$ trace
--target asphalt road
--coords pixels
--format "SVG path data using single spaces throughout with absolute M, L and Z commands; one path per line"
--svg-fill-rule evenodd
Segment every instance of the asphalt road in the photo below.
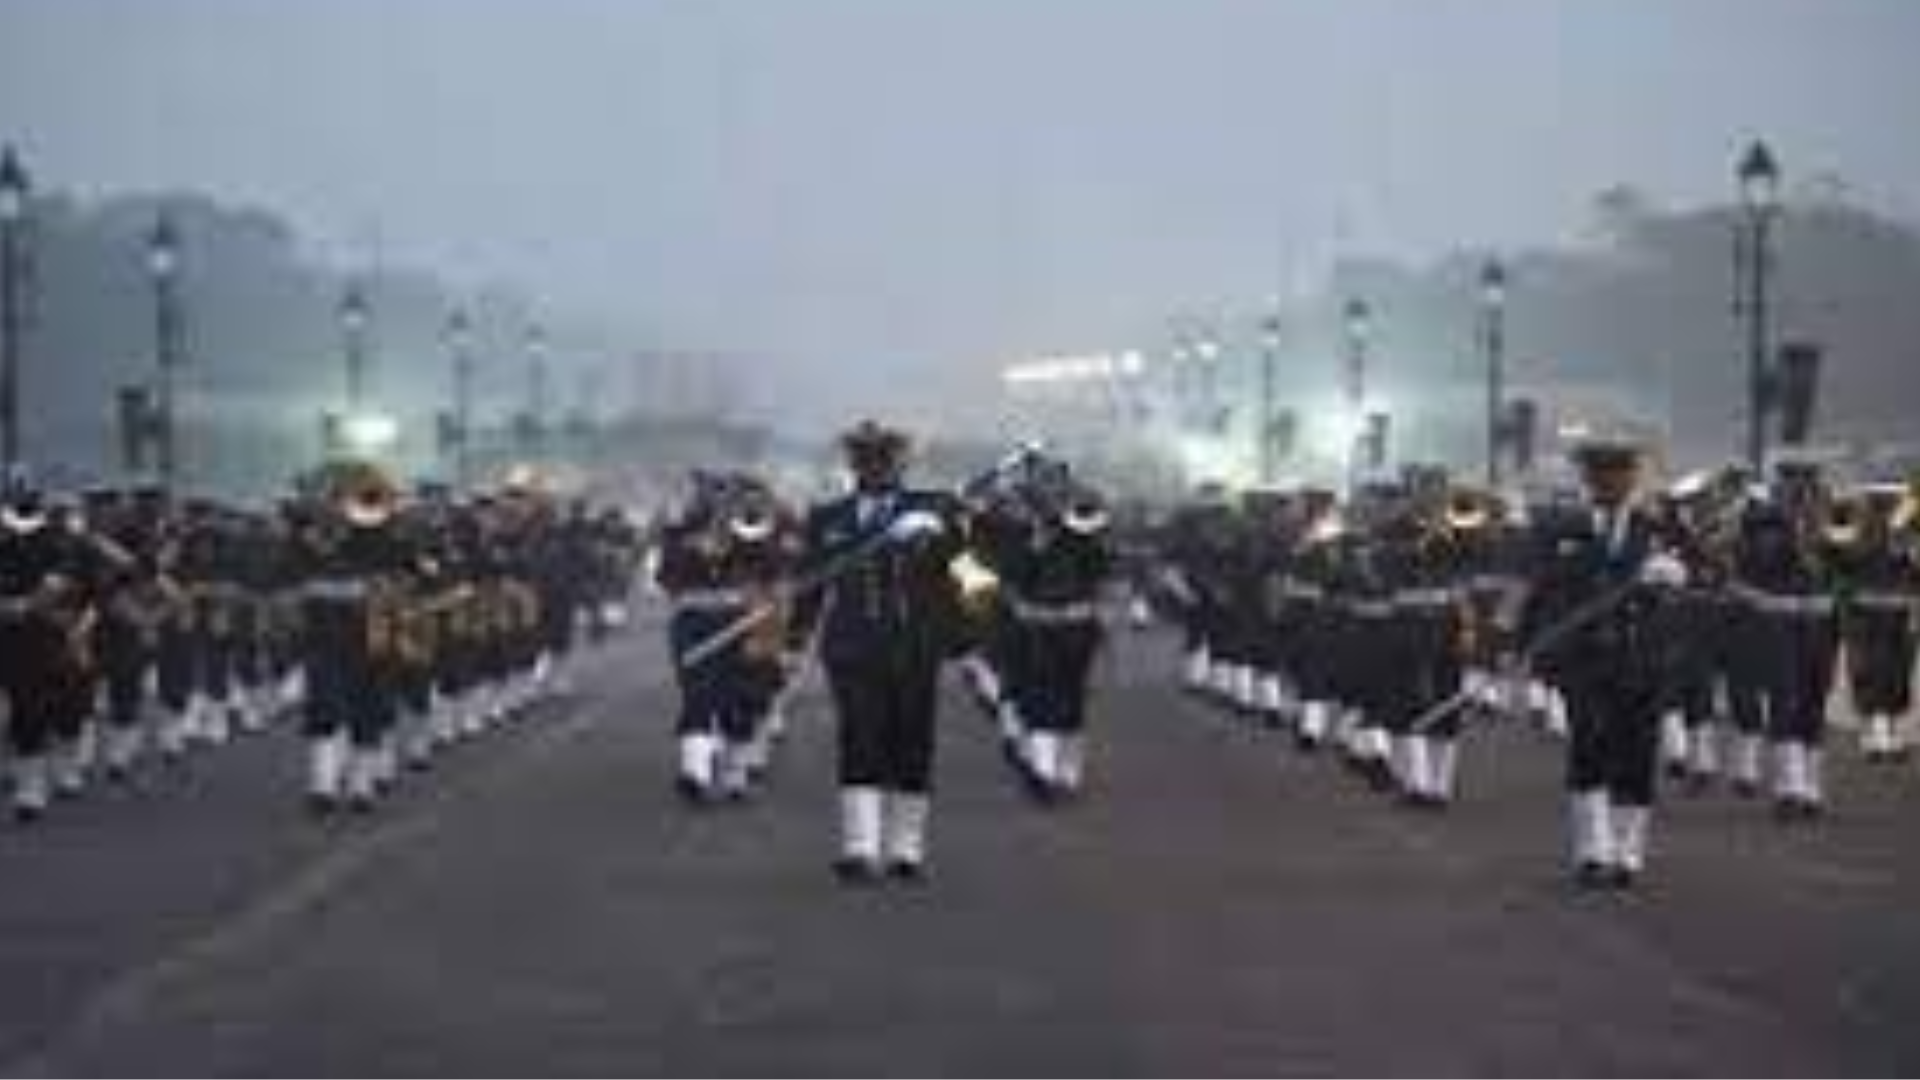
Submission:
M 1830 820 L 1792 829 L 1727 796 L 1669 800 L 1659 826 L 1654 880 L 1632 896 L 1574 894 L 1561 877 L 1557 745 L 1527 729 L 1482 731 L 1468 749 L 1464 801 L 1444 816 L 1388 807 L 1324 759 L 1299 757 L 1282 738 L 1229 720 L 1172 689 L 1172 646 L 1156 635 L 1124 641 L 1101 676 L 1092 790 L 1081 804 L 1046 812 L 1025 802 L 998 761 L 987 724 L 957 692 L 947 699 L 931 886 L 851 891 L 832 880 L 830 716 L 816 694 L 802 701 L 770 791 L 748 807 L 688 812 L 669 793 L 671 697 L 656 635 L 639 632 L 593 658 L 577 699 L 457 752 L 374 820 L 314 823 L 299 810 L 297 745 L 287 732 L 250 740 L 129 791 L 105 792 L 29 831 L 0 827 L 0 1074 L 634 1074 L 1913 1074 L 1920 1064 L 1920 772 L 1840 764 Z

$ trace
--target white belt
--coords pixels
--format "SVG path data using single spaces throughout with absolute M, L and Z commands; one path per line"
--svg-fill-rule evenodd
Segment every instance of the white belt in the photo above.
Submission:
M 1405 607 L 1428 608 L 1450 606 L 1457 598 L 1451 590 L 1437 588 L 1404 590 L 1395 595 L 1394 602 L 1398 605 Z
M 749 606 L 751 600 L 745 591 L 738 589 L 716 588 L 689 590 L 674 594 L 672 600 L 677 610 L 706 611 Z
M 1735 590 L 1735 595 L 1755 610 L 1763 613 L 1797 617 L 1819 617 L 1832 614 L 1835 605 L 1832 597 L 1815 595 L 1796 595 L 1776 594 L 1749 587 L 1740 587 Z
M 1878 611 L 1899 611 L 1910 610 L 1920 604 L 1920 598 L 1913 595 L 1891 592 L 1863 592 L 1855 595 L 1851 600 L 1854 606 L 1864 609 Z
M 1282 595 L 1288 599 L 1299 600 L 1321 600 L 1325 598 L 1325 590 L 1317 586 L 1288 580 L 1282 584 Z
M 307 583 L 304 587 L 305 594 L 310 598 L 317 600 L 344 602 L 353 602 L 367 598 L 371 587 L 369 582 L 352 579 L 317 579 Z
M 1024 622 L 1042 625 L 1066 625 L 1090 623 L 1097 620 L 1098 612 L 1095 604 L 1089 601 L 1049 604 L 1033 602 L 1016 596 L 1011 598 L 1011 607 L 1017 619 Z

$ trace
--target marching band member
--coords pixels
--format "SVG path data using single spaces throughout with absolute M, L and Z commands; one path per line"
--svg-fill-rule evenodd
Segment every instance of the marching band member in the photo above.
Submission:
M 1086 709 L 1091 668 L 1104 635 L 1099 606 L 1100 592 L 1112 566 L 1108 512 L 1096 491 L 1062 477 L 1067 490 L 1039 492 L 1029 534 L 1002 554 L 995 568 L 1010 619 L 1008 691 L 1026 725 L 1017 756 L 1035 795 L 1045 801 L 1077 796 L 1084 781 Z
M 768 734 L 763 728 L 779 688 L 785 631 L 774 589 L 784 575 L 791 550 L 769 491 L 748 478 L 698 474 L 687 511 L 663 531 L 655 580 L 675 604 L 669 631 L 683 701 L 676 731 L 679 754 L 676 787 L 688 802 L 745 798 L 755 774 L 764 769 Z M 725 640 L 720 636 L 746 619 L 756 620 L 748 632 Z
M 1773 796 L 1777 816 L 1784 822 L 1818 817 L 1824 807 L 1823 750 L 1826 705 L 1835 669 L 1838 629 L 1832 577 L 1833 560 L 1821 532 L 1822 500 L 1817 469 L 1804 462 L 1788 459 L 1777 462 L 1777 480 L 1769 497 L 1752 501 L 1742 516 L 1734 564 L 1733 596 L 1742 607 L 1740 657 L 1731 693 L 1741 737 L 1735 780 L 1751 793 L 1759 784 L 1759 745 L 1764 736 L 1773 751 Z
M 91 706 L 77 688 L 91 688 L 90 642 L 95 615 L 90 594 L 99 570 L 77 535 L 55 522 L 43 494 L 21 473 L 6 478 L 6 491 L 0 494 L 0 658 L 0 696 L 7 702 L 9 744 L 14 758 L 12 804 L 16 819 L 31 823 L 47 811 L 56 785 L 76 791 L 79 778 L 70 757 Z
M 1658 657 L 1649 622 L 1660 590 L 1684 583 L 1684 567 L 1657 548 L 1657 523 L 1638 498 L 1642 448 L 1629 442 L 1594 440 L 1575 448 L 1587 494 L 1581 505 L 1550 510 L 1534 528 L 1530 588 L 1524 600 L 1520 637 L 1536 651 L 1538 671 L 1564 695 L 1570 728 L 1567 775 L 1574 871 L 1577 883 L 1589 888 L 1630 887 L 1646 870 L 1657 765 L 1659 718 Z
M 393 521 L 397 492 L 379 468 L 363 464 L 339 465 L 333 495 L 335 518 L 310 538 L 317 542 L 305 552 L 306 666 L 309 682 L 305 731 L 308 741 L 308 804 L 317 813 L 326 814 L 343 804 L 360 811 L 372 810 L 386 766 L 381 753 L 392 726 L 391 666 L 395 658 L 395 580 L 411 571 L 413 559 Z
M 1847 651 L 1850 694 L 1855 713 L 1861 718 L 1861 748 L 1869 761 L 1890 763 L 1912 753 L 1899 724 L 1913 705 L 1912 682 L 1916 656 L 1915 616 L 1920 604 L 1920 550 L 1915 546 L 1912 496 L 1903 484 L 1885 484 L 1865 486 L 1828 531 L 1843 595 L 1842 626 Z
M 915 882 L 926 874 L 940 668 L 951 650 L 960 601 L 949 566 L 964 547 L 963 522 L 954 496 L 907 487 L 904 477 L 907 438 L 868 420 L 842 438 L 855 487 L 848 495 L 816 506 L 808 517 L 800 580 L 816 586 L 798 596 L 794 640 L 803 640 L 817 621 L 819 653 L 839 718 L 840 848 L 834 869 L 847 882 L 867 882 L 884 875 Z

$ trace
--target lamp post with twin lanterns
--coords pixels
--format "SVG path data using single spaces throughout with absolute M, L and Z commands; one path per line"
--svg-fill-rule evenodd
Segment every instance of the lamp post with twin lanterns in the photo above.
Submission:
M 1745 330 L 1748 365 L 1748 404 L 1746 451 L 1749 467 L 1757 472 L 1764 466 L 1767 449 L 1767 423 L 1776 392 L 1770 362 L 1771 338 L 1771 282 L 1773 266 L 1772 233 L 1779 214 L 1780 168 L 1767 144 L 1757 140 L 1749 145 L 1735 168 L 1741 196 L 1741 209 L 1735 232 L 1736 313 L 1746 320 Z
M 1484 263 L 1480 276 L 1481 332 L 1486 371 L 1486 445 L 1485 476 L 1489 490 L 1497 489 L 1502 479 L 1503 455 L 1506 449 L 1508 424 L 1505 399 L 1505 362 L 1506 312 L 1509 278 L 1505 265 L 1496 257 Z
M 0 463 L 9 474 L 20 461 L 21 448 L 20 417 L 20 393 L 25 313 L 26 242 L 27 224 L 32 187 L 30 175 L 13 147 L 0 148 Z
M 472 464 L 474 365 L 472 324 L 465 311 L 457 309 L 449 316 L 444 335 L 452 366 L 452 411 L 445 425 L 442 446 L 451 453 L 451 474 L 456 485 L 463 489 L 471 483 Z
M 1263 485 L 1270 486 L 1277 480 L 1279 450 L 1276 413 L 1277 373 L 1283 329 L 1279 302 L 1276 298 L 1272 310 L 1263 318 L 1261 330 L 1260 408 L 1256 431 L 1260 477 Z
M 1347 440 L 1347 470 L 1349 486 L 1357 485 L 1363 461 L 1362 447 L 1373 442 L 1367 437 L 1374 419 L 1366 412 L 1370 351 L 1373 331 L 1373 310 L 1366 300 L 1354 296 L 1346 301 L 1342 314 L 1346 349 L 1344 387 L 1348 429 L 1351 435 Z
M 184 322 L 179 293 L 180 245 L 177 229 L 164 211 L 158 215 L 147 242 L 147 270 L 152 285 L 155 310 L 156 399 L 151 431 L 156 444 L 156 468 L 162 492 L 171 498 L 177 491 L 180 478 L 176 392 L 177 371 L 184 361 Z

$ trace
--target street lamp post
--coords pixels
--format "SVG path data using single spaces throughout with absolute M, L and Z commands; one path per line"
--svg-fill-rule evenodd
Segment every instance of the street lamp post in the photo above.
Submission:
M 1263 321 L 1260 379 L 1260 409 L 1256 432 L 1260 473 L 1263 485 L 1271 487 L 1277 480 L 1278 465 L 1275 432 L 1275 411 L 1279 354 L 1282 343 L 1282 324 L 1278 303 Z
M 169 498 L 176 496 L 179 479 L 178 431 L 176 405 L 176 374 L 183 360 L 184 330 L 178 287 L 180 247 L 177 231 L 171 219 L 163 212 L 157 218 L 147 243 L 147 268 L 154 292 L 155 316 L 155 350 L 157 385 L 154 435 L 157 442 L 157 472 L 162 492 Z
M 368 335 L 371 319 L 370 303 L 358 283 L 350 283 L 343 294 L 338 311 L 343 338 L 345 373 L 345 414 L 350 418 L 360 415 L 364 406 L 367 372 Z
M 1505 329 L 1508 277 L 1504 264 L 1499 259 L 1491 259 L 1483 266 L 1480 279 L 1482 338 L 1486 367 L 1486 484 L 1494 490 L 1501 482 L 1506 429 L 1505 408 Z
M 1357 484 L 1366 419 L 1367 384 L 1373 313 L 1369 304 L 1363 298 L 1348 299 L 1343 310 L 1343 318 L 1347 349 L 1345 377 L 1346 404 L 1353 437 L 1349 439 L 1347 468 L 1349 485 Z
M 14 149 L 9 146 L 0 151 L 0 463 L 9 472 L 19 463 L 21 446 L 20 419 L 20 387 L 24 331 L 26 231 L 31 185 L 30 176 Z
M 1755 141 L 1747 148 L 1736 168 L 1743 208 L 1735 235 L 1736 309 L 1746 320 L 1746 344 L 1748 355 L 1748 406 L 1746 450 L 1749 465 L 1757 473 L 1764 465 L 1767 447 L 1767 418 L 1774 398 L 1770 359 L 1771 337 L 1770 315 L 1773 225 L 1779 214 L 1779 166 L 1765 142 Z
M 537 323 L 527 330 L 525 344 L 528 373 L 528 412 L 526 428 L 527 441 L 526 456 L 536 458 L 544 455 L 549 392 L 548 352 L 549 346 L 544 328 Z
M 464 490 L 471 482 L 473 415 L 474 362 L 472 352 L 472 326 L 464 310 L 456 310 L 449 318 L 445 334 L 452 365 L 453 421 L 452 427 L 453 477 L 456 485 Z

